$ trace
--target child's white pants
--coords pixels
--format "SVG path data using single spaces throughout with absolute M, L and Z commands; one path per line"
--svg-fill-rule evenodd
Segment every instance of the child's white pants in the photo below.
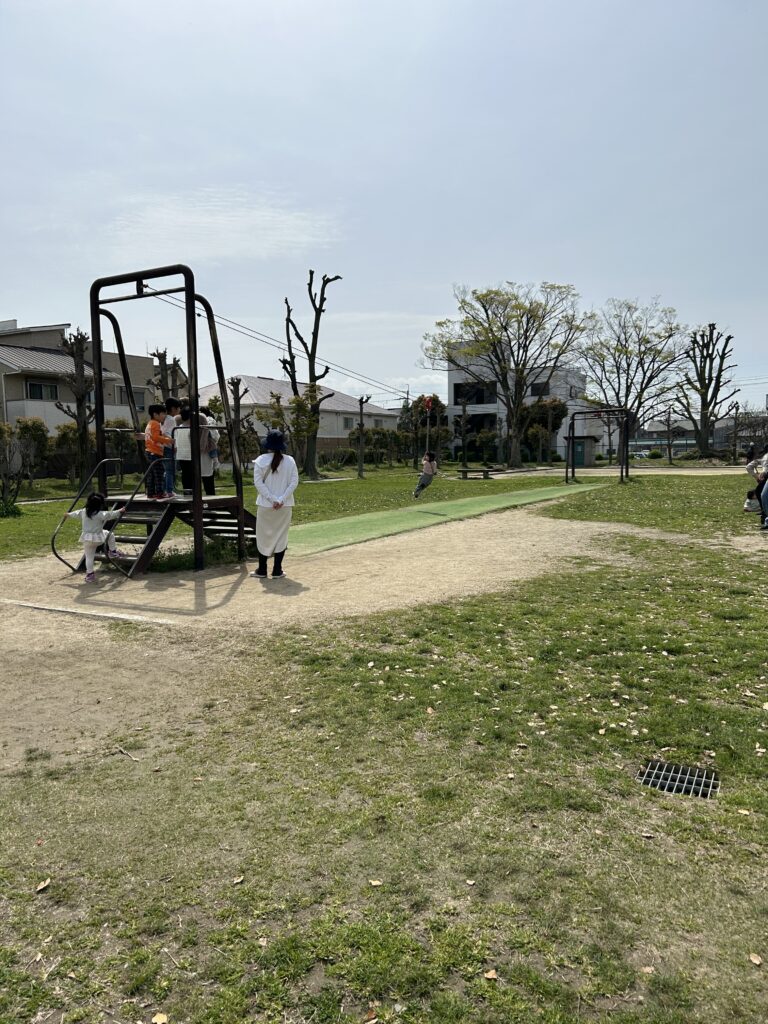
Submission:
M 83 546 L 84 550 L 86 571 L 88 573 L 93 573 L 95 564 L 95 555 L 98 549 L 101 545 L 97 543 L 83 541 Z

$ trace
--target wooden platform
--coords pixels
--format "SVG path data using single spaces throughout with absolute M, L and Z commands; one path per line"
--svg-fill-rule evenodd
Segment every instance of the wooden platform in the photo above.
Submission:
M 479 479 L 481 478 L 485 480 L 492 478 L 492 470 L 487 468 L 473 469 L 463 469 L 459 468 L 457 472 L 462 480 L 473 479 Z

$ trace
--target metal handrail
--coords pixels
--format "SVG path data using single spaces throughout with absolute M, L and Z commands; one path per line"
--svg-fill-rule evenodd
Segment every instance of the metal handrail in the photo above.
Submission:
M 83 485 L 70 506 L 68 512 L 73 511 L 94 478 L 105 463 L 122 462 L 119 458 L 108 458 L 100 461 L 93 469 L 87 481 Z M 76 573 L 77 569 L 56 550 L 55 542 L 58 534 L 65 521 L 67 513 L 58 524 L 51 539 L 51 545 L 52 551 L 56 558 Z M 121 516 L 124 509 L 133 501 L 153 466 L 149 465 L 141 476 L 132 492 L 120 510 Z M 109 544 L 105 548 L 106 561 L 128 577 L 129 573 L 121 566 L 109 557 Z M 115 526 L 120 520 L 120 515 L 114 520 Z
M 96 465 L 76 496 L 62 519 L 57 525 L 51 539 L 51 544 L 52 552 L 56 558 L 69 567 L 73 572 L 77 571 L 76 566 L 71 565 L 65 558 L 58 553 L 55 544 L 56 538 L 69 512 L 73 511 L 87 489 L 91 486 L 93 478 L 106 463 L 116 462 L 121 463 L 123 459 L 115 458 L 108 458 L 100 461 Z
M 145 470 L 138 481 L 133 491 L 124 503 L 123 510 L 129 506 L 136 496 L 139 490 L 144 483 L 155 463 L 150 463 Z M 109 545 L 107 545 L 105 551 L 106 561 L 111 565 L 116 568 L 128 578 L 130 574 L 120 565 L 112 560 L 109 555 Z M 164 457 L 161 461 L 166 462 L 171 461 Z

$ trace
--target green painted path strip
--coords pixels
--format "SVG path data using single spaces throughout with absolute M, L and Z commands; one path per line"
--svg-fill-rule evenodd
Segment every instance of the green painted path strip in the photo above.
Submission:
M 606 480 L 593 483 L 555 486 L 471 497 L 432 503 L 415 503 L 406 507 L 299 525 L 291 528 L 289 543 L 292 555 L 307 555 L 399 533 L 408 532 L 445 522 L 467 518 L 511 507 L 545 501 L 567 495 L 574 495 L 605 486 Z

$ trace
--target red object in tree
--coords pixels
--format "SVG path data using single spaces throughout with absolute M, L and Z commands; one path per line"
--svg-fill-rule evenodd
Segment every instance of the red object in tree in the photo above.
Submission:
M 431 411 L 432 405 L 432 398 L 428 396 L 425 400 L 425 407 L 427 411 Z

